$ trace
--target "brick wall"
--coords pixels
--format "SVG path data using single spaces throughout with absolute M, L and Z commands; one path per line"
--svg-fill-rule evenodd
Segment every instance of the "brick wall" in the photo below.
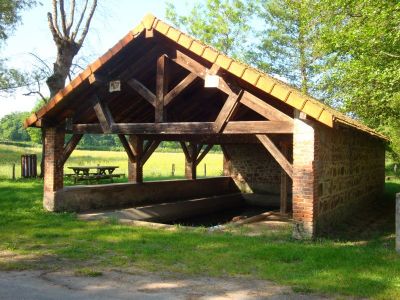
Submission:
M 318 126 L 319 136 L 319 158 L 317 166 L 319 177 L 317 181 L 318 196 L 319 200 L 317 209 L 318 213 L 317 228 L 317 233 L 323 233 L 328 231 L 340 223 L 353 216 L 360 207 L 365 207 L 382 196 L 384 187 L 385 165 L 385 148 L 383 142 L 377 139 L 352 129 L 342 128 L 335 130 L 322 126 Z
M 281 168 L 274 158 L 270 154 L 261 144 L 237 144 L 233 145 L 226 145 L 225 147 L 229 155 L 230 159 L 228 163 L 225 162 L 225 175 L 231 175 L 237 185 L 243 192 L 250 193 L 268 193 L 279 194 L 280 190 Z M 290 179 L 288 185 L 289 183 L 288 191 L 291 191 Z

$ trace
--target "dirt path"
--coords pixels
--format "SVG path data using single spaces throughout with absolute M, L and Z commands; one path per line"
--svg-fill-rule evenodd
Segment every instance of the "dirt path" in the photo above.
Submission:
M 65 299 L 69 300 L 76 299 L 306 299 L 329 299 L 324 297 L 313 295 L 306 295 L 294 293 L 290 288 L 279 286 L 267 281 L 242 279 L 229 279 L 198 277 L 194 278 L 177 278 L 176 276 L 141 272 L 134 274 L 116 271 L 109 271 L 98 277 L 78 277 L 70 272 L 52 272 L 30 271 L 14 272 L 0 272 L 0 299 L 4 300 L 13 299 L 33 299 L 37 300 L 48 299 Z

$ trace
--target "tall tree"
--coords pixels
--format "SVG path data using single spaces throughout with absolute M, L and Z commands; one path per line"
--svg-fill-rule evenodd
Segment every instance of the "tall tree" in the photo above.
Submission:
M 66 80 L 69 74 L 72 64 L 73 59 L 78 53 L 82 46 L 88 32 L 92 18 L 97 6 L 97 0 L 92 0 L 90 5 L 89 0 L 85 0 L 80 12 L 76 17 L 76 13 L 78 9 L 75 0 L 69 0 L 69 18 L 66 13 L 66 6 L 63 0 L 53 0 L 52 3 L 53 8 L 52 12 L 47 14 L 48 20 L 48 24 L 54 40 L 57 50 L 57 57 L 53 67 L 53 74 L 47 78 L 46 82 L 50 91 L 50 97 L 53 97 L 60 89 L 64 88 Z
M 91 22 L 97 6 L 97 0 L 84 0 L 82 6 L 78 7 L 75 0 L 69 0 L 67 4 L 62 0 L 52 0 L 52 11 L 47 14 L 49 28 L 56 46 L 57 52 L 56 60 L 53 65 L 53 73 L 47 78 L 46 82 L 50 92 L 50 99 L 60 90 L 65 87 L 65 83 L 70 73 L 73 60 L 76 56 L 81 48 L 89 30 Z M 42 128 L 42 155 L 40 176 L 44 177 L 44 157 L 45 153 L 44 140 L 44 131 Z M 69 16 L 65 13 L 69 8 Z
M 317 94 L 316 87 L 318 68 L 321 58 L 315 47 L 319 19 L 313 13 L 314 0 L 261 0 L 259 3 L 258 15 L 260 22 L 258 26 L 257 35 L 260 41 L 259 45 L 252 50 L 249 55 L 251 62 L 260 68 L 287 81 L 300 89 L 307 94 Z
M 366 0 L 321 0 L 318 7 L 319 14 L 323 19 L 323 26 L 321 26 L 320 44 L 321 50 L 331 57 L 330 64 L 325 66 L 330 70 L 324 74 L 325 85 L 331 99 L 341 104 L 342 109 L 346 112 L 350 112 L 373 128 L 377 128 L 391 137 L 393 150 L 400 155 L 400 34 L 400 2 L 396 0 L 384 0 L 380 1 Z
M 167 2 L 166 16 L 168 20 L 178 27 L 207 44 L 214 46 L 218 50 L 236 58 L 243 59 L 245 50 L 250 40 L 251 34 L 251 24 L 254 14 L 255 5 L 253 0 L 209 0 L 205 1 L 195 1 L 188 15 L 179 15 L 175 7 L 172 2 Z

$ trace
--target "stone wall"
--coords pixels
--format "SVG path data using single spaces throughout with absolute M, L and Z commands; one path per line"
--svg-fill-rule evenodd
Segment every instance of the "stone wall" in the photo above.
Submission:
M 249 193 L 274 194 L 280 194 L 281 167 L 271 155 L 261 144 L 236 144 L 225 146 L 230 158 L 228 162 L 226 162 L 225 175 L 230 175 L 234 180 L 236 184 L 242 192 Z M 289 179 L 288 182 L 288 191 L 291 191 L 291 184 Z
M 358 208 L 362 206 L 365 207 L 382 196 L 384 187 L 385 161 L 385 147 L 383 142 L 366 134 L 347 128 L 343 128 L 333 129 L 318 125 L 318 158 L 316 166 L 316 170 L 318 174 L 317 185 L 318 192 L 317 221 L 317 233 L 322 233 L 326 232 L 339 223 L 343 222 L 357 212 Z

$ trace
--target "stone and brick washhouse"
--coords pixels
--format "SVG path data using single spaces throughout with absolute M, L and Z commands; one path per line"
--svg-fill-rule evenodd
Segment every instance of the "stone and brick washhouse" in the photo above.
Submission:
M 148 14 L 141 23 L 101 57 L 91 64 L 42 108 L 25 120 L 25 126 L 45 128 L 45 158 L 44 207 L 50 211 L 72 211 L 133 206 L 147 203 L 148 199 L 158 203 L 189 198 L 222 196 L 223 201 L 232 201 L 226 196 L 233 191 L 263 195 L 280 194 L 280 210 L 282 214 L 289 213 L 293 218 L 295 236 L 301 238 L 314 237 L 350 217 L 360 208 L 380 200 L 384 187 L 385 137 L 360 123 L 305 95 L 292 87 L 261 72 L 234 60 Z M 118 134 L 129 158 L 129 183 L 87 186 L 63 187 L 63 166 L 83 135 L 88 134 Z M 158 182 L 143 182 L 143 166 L 161 141 L 176 141 L 181 143 L 186 159 L 186 180 Z M 218 178 L 196 179 L 196 166 L 214 145 L 221 145 L 224 156 L 224 176 Z M 72 133 L 71 139 L 64 144 L 65 133 Z

